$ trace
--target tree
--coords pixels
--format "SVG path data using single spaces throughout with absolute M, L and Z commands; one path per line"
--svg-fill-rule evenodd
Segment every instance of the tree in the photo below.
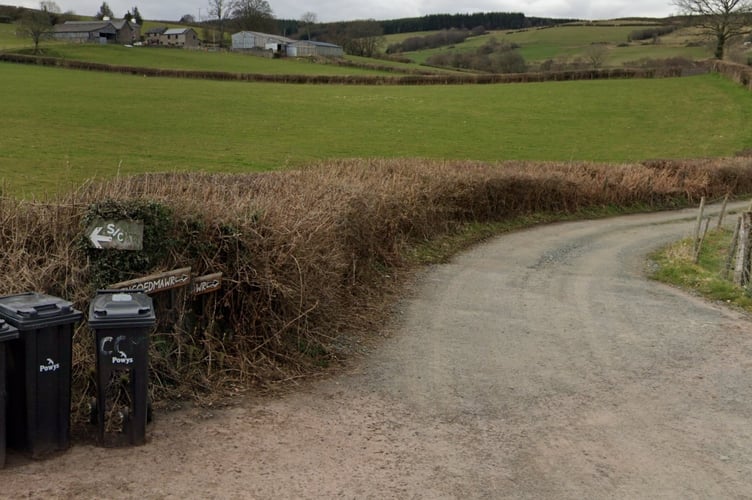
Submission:
M 59 6 L 54 1 L 50 0 L 45 0 L 40 2 L 40 6 L 41 10 L 53 14 L 59 14 L 62 12 Z
M 273 12 L 270 5 L 267 0 L 235 0 L 233 8 L 232 15 L 235 27 L 240 30 L 267 31 L 271 31 L 275 30 Z
M 590 63 L 593 69 L 598 69 L 602 67 L 609 53 L 609 49 L 605 44 L 601 43 L 593 43 L 585 49 L 585 57 Z
M 143 19 L 138 9 L 138 7 L 134 6 L 132 11 L 133 21 L 140 26 L 143 25 Z
M 311 35 L 310 30 L 311 26 L 317 23 L 318 19 L 316 14 L 310 11 L 305 13 L 301 16 L 300 22 L 306 29 L 306 39 L 309 40 L 311 39 Z
M 40 9 L 44 12 L 49 14 L 50 21 L 53 26 L 58 23 L 64 21 L 64 17 L 60 8 L 57 3 L 51 0 L 44 0 L 40 2 Z
M 224 46 L 224 40 L 225 26 L 233 11 L 235 3 L 234 0 L 209 0 L 208 4 L 209 6 L 209 15 L 213 17 L 216 21 L 219 33 L 219 42 L 220 46 Z
M 345 32 L 345 40 L 343 44 L 343 48 L 347 53 L 358 56 L 371 57 L 376 54 L 385 40 L 383 33 L 383 29 L 380 23 L 374 20 L 348 22 Z
M 53 26 L 51 17 L 51 13 L 43 9 L 41 10 L 28 10 L 22 17 L 19 22 L 16 35 L 32 39 L 34 43 L 34 54 L 39 53 L 39 43 L 45 39 L 51 38 L 53 31 Z
M 752 11 L 752 0 L 674 0 L 674 4 L 685 14 L 696 17 L 696 24 L 709 36 L 715 39 L 715 49 L 714 54 L 717 59 L 723 59 L 726 47 L 733 38 L 749 33 L 747 27 Z
M 195 18 L 193 15 L 189 14 L 185 14 L 180 18 L 179 23 L 182 24 L 195 24 Z
M 95 16 L 97 19 L 101 20 L 105 18 L 106 17 L 110 18 L 114 18 L 115 17 L 113 12 L 109 6 L 106 1 L 100 6 L 99 10 Z

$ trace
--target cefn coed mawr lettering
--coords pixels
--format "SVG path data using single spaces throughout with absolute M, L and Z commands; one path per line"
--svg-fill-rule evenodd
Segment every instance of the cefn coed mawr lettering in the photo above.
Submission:
M 190 279 L 188 275 L 183 275 L 181 276 L 169 276 L 139 283 L 131 288 L 135 290 L 142 290 L 147 294 L 156 290 L 173 288 L 181 285 L 185 283 Z

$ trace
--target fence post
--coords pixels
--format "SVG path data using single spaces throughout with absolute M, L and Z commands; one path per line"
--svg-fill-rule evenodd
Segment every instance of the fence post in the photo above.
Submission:
M 725 215 L 729 198 L 729 194 L 727 193 L 724 198 L 724 199 L 719 217 L 717 225 L 717 229 L 721 229 L 722 225 Z
M 749 248 L 750 230 L 752 226 L 752 212 L 744 212 L 741 217 L 741 222 L 739 230 L 734 271 L 734 283 L 741 286 L 745 286 L 749 278 L 748 273 Z
M 694 262 L 696 265 L 699 261 L 700 254 L 701 252 L 702 246 L 707 235 L 708 230 L 711 222 L 711 217 L 707 217 L 705 220 L 705 227 L 703 232 L 699 239 L 697 244 L 697 248 L 694 255 Z
M 695 227 L 693 245 L 693 255 L 697 255 L 699 252 L 700 238 L 700 234 L 704 212 L 705 198 L 704 195 L 701 200 Z
M 735 227 L 734 232 L 731 239 L 730 246 L 726 260 L 725 269 L 725 279 L 728 279 L 731 269 L 734 258 L 737 250 L 739 235 L 740 228 L 742 220 L 741 215 L 737 220 Z

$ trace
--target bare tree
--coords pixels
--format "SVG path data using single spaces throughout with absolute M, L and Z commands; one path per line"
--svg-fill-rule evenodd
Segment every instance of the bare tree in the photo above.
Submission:
M 311 36 L 310 29 L 312 25 L 316 24 L 318 20 L 317 15 L 313 12 L 308 11 L 303 14 L 300 19 L 300 23 L 306 28 L 306 39 L 310 40 Z
M 674 0 L 673 2 L 685 15 L 696 16 L 695 21 L 697 26 L 701 27 L 706 34 L 715 39 L 715 50 L 714 54 L 717 59 L 723 59 L 726 47 L 730 40 L 738 36 L 750 33 L 746 27 L 749 23 L 752 10 L 752 0 Z
M 231 18 L 232 13 L 235 7 L 235 0 L 209 0 L 208 4 L 209 6 L 209 15 L 213 17 L 216 21 L 219 33 L 220 46 L 223 46 L 225 42 L 224 37 L 226 24 L 227 20 Z
M 39 45 L 41 41 L 52 37 L 53 29 L 51 14 L 43 6 L 42 10 L 28 10 L 20 20 L 17 29 L 17 35 L 26 38 L 31 38 L 34 43 L 34 54 L 39 53 Z
M 592 66 L 593 69 L 598 69 L 602 67 L 609 53 L 609 49 L 605 44 L 601 43 L 595 43 L 588 46 L 585 50 L 585 56 Z

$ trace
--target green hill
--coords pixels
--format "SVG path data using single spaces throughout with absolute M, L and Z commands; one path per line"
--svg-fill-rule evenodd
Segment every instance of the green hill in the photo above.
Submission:
M 564 64 L 588 59 L 588 53 L 595 44 L 607 50 L 603 67 L 619 67 L 626 63 L 648 59 L 683 58 L 690 60 L 702 60 L 712 57 L 712 51 L 696 29 L 683 27 L 664 35 L 643 40 L 632 39 L 632 34 L 648 29 L 666 27 L 665 23 L 656 20 L 652 22 L 644 20 L 627 22 L 574 23 L 552 27 L 490 32 L 480 36 L 469 38 L 464 42 L 449 46 L 399 54 L 418 63 L 424 63 L 432 56 L 437 54 L 474 52 L 492 39 L 515 46 L 533 70 L 548 60 Z M 425 33 L 403 34 L 387 36 L 387 44 L 400 43 L 411 36 L 425 36 Z M 744 46 L 737 46 L 737 52 L 744 52 Z

